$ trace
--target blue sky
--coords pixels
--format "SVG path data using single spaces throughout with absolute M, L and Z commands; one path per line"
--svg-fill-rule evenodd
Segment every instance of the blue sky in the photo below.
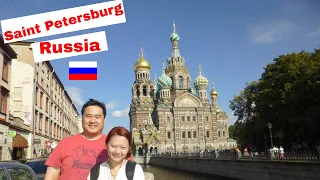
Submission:
M 197 62 L 201 61 L 204 76 L 210 81 L 208 91 L 211 90 L 211 79 L 214 79 L 215 86 L 219 94 L 218 100 L 220 108 L 229 114 L 230 118 L 229 123 L 232 124 L 235 120 L 229 107 L 229 101 L 245 87 L 245 82 L 249 82 L 260 78 L 264 66 L 269 63 L 279 55 L 303 50 L 312 51 L 320 46 L 320 1 L 314 0 L 303 1 L 297 0 L 286 0 L 258 1 L 254 0 L 240 1 L 233 1 L 229 0 L 223 1 L 210 0 L 202 1 L 188 1 L 182 0 L 176 1 L 164 0 L 160 1 L 124 0 L 124 5 L 127 23 L 41 38 L 36 40 L 47 40 L 106 30 L 109 51 L 104 52 L 61 59 L 51 61 L 57 73 L 77 106 L 81 107 L 84 102 L 90 98 L 95 98 L 107 104 L 108 110 L 104 132 L 107 133 L 111 127 L 120 125 L 129 128 L 128 108 L 131 101 L 131 87 L 134 81 L 133 65 L 138 59 L 141 41 L 144 46 L 145 54 L 151 65 L 151 76 L 153 81 L 154 73 L 160 76 L 162 59 L 171 56 L 171 44 L 169 38 L 172 32 L 172 22 L 175 21 L 180 39 L 179 45 L 180 53 L 184 57 L 193 81 L 198 75 Z M 18 0 L 2 0 L 0 10 L 0 20 L 6 19 L 98 3 L 105 1 L 99 0 L 83 0 L 71 1 L 61 0 L 31 0 L 23 4 Z M 98 81 L 68 81 L 68 64 L 70 60 L 77 61 L 98 61 Z

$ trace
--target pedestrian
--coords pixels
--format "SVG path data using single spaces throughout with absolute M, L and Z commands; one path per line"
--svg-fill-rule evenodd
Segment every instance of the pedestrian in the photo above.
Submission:
M 106 136 L 102 132 L 104 126 L 106 114 L 106 109 L 104 104 L 98 101 L 93 99 L 89 99 L 89 101 L 84 104 L 81 111 L 82 117 L 82 122 L 83 132 L 67 138 L 62 139 L 57 145 L 52 152 L 48 158 L 45 164 L 48 166 L 44 180 L 86 180 L 91 168 L 96 164 L 108 160 L 108 155 L 107 150 L 105 144 Z
M 144 173 L 142 167 L 138 164 L 133 161 L 127 160 L 128 157 L 131 157 L 131 152 L 130 148 L 132 144 L 132 138 L 129 131 L 123 127 L 115 127 L 109 132 L 105 141 L 105 145 L 107 146 L 109 159 L 101 163 L 95 165 L 90 171 L 88 175 L 87 180 L 106 180 L 104 179 L 111 180 L 144 180 Z

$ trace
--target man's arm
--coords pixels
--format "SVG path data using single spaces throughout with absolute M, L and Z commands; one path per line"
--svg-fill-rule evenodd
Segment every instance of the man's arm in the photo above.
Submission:
M 46 171 L 46 174 L 44 180 L 58 180 L 60 173 L 60 168 L 57 168 L 49 166 L 48 167 Z

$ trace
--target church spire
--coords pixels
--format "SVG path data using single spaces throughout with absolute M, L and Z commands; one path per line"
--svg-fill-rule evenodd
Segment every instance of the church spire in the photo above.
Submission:
M 172 56 L 173 58 L 180 57 L 180 55 L 178 47 L 178 42 L 180 38 L 178 34 L 177 33 L 176 29 L 176 25 L 174 21 L 173 22 L 173 32 L 170 37 L 170 41 L 172 42 Z
M 202 72 L 200 60 L 198 64 L 199 75 L 202 75 Z
M 145 55 L 144 50 L 142 42 L 141 41 L 141 46 L 140 50 L 139 59 L 144 58 L 146 57 L 144 57 Z
M 162 73 L 165 73 L 165 67 L 164 58 L 162 61 Z

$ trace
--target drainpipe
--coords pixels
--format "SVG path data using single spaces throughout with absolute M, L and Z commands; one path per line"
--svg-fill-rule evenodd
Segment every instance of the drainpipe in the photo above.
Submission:
M 34 63 L 35 68 L 34 69 L 33 86 L 33 101 L 32 101 L 33 103 L 32 108 L 33 106 L 32 111 L 33 109 L 32 116 L 32 132 L 33 132 L 31 144 L 31 157 L 34 158 L 36 157 L 33 157 L 37 154 L 34 154 L 35 150 L 35 122 L 36 124 L 35 115 L 35 109 L 36 93 L 36 82 L 37 84 L 36 80 L 37 66 L 38 63 Z

